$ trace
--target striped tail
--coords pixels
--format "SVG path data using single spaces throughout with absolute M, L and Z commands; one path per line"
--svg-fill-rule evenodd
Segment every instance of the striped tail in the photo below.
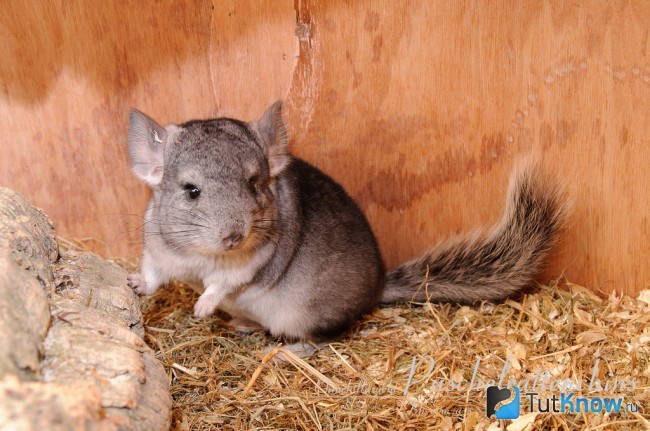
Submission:
M 528 163 L 515 170 L 511 178 L 503 219 L 491 229 L 453 238 L 436 246 L 421 257 L 406 263 L 387 274 L 386 287 L 381 299 L 381 303 L 392 303 L 400 301 L 472 303 L 483 300 L 500 301 L 530 286 L 543 267 L 546 255 L 557 239 L 558 233 L 568 214 L 570 207 L 560 187 L 544 175 L 539 167 Z

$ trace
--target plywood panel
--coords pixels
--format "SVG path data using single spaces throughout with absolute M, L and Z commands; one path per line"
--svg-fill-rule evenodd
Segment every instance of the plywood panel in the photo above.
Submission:
M 418 254 L 435 240 L 499 219 L 509 171 L 517 158 L 535 151 L 564 178 L 576 200 L 574 216 L 545 278 L 564 273 L 571 279 L 599 289 L 633 292 L 650 286 L 650 265 L 647 260 L 650 165 L 650 73 L 648 30 L 650 23 L 650 2 L 504 2 L 488 5 L 482 2 L 337 2 L 300 2 L 311 28 L 309 43 L 301 43 L 303 61 L 295 75 L 308 74 L 312 77 L 291 88 L 301 121 L 295 151 L 340 179 L 364 207 L 377 233 L 389 267 Z
M 9 4 L 0 15 L 0 126 L 3 130 L 0 182 L 23 192 L 51 215 L 63 236 L 93 237 L 106 243 L 112 254 L 131 255 L 138 253 L 138 220 L 149 192 L 129 176 L 125 145 L 128 109 L 136 106 L 163 122 L 220 115 L 254 119 L 275 99 L 287 96 L 287 114 L 294 152 L 317 165 L 344 184 L 368 214 L 390 267 L 415 255 L 442 238 L 498 219 L 509 172 L 516 158 L 536 151 L 565 178 L 576 199 L 574 216 L 546 277 L 564 272 L 572 280 L 598 289 L 635 291 L 650 287 L 650 265 L 647 261 L 650 167 L 650 76 L 649 43 L 650 3 L 644 1 L 526 2 L 361 1 L 249 1 L 75 2 L 51 0 L 29 5 Z
M 149 2 L 73 2 L 50 0 L 39 2 L 12 2 L 3 6 L 0 18 L 0 119 L 2 154 L 0 161 L 0 185 L 9 186 L 25 194 L 51 216 L 61 236 L 92 239 L 87 245 L 104 254 L 134 256 L 139 253 L 141 215 L 149 195 L 147 188 L 130 176 L 126 151 L 129 109 L 137 107 L 163 122 L 228 114 L 233 108 L 243 113 L 250 107 L 259 113 L 269 101 L 282 97 L 288 91 L 293 63 L 293 5 L 289 3 L 262 4 L 251 2 L 193 0 Z M 255 11 L 250 21 L 247 16 L 250 11 Z

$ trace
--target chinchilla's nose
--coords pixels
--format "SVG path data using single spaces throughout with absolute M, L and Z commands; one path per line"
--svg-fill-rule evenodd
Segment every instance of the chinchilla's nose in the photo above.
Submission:
M 241 243 L 243 239 L 243 234 L 240 228 L 233 228 L 222 240 L 223 246 L 228 250 L 233 249 Z

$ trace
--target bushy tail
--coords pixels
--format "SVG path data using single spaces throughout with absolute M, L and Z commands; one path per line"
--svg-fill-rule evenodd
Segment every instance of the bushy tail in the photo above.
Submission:
M 557 234 L 567 215 L 569 206 L 562 192 L 555 182 L 544 176 L 538 166 L 528 163 L 517 168 L 511 178 L 505 212 L 501 221 L 489 230 L 454 238 L 440 244 L 418 259 L 406 263 L 387 274 L 386 287 L 381 300 L 384 304 L 400 301 L 473 303 L 482 300 L 499 301 L 531 285 L 542 268 L 546 254 L 556 240 Z

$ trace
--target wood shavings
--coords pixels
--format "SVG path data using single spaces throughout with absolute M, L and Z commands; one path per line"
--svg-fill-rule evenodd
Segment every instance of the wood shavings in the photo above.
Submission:
M 482 430 L 583 429 L 629 430 L 646 428 L 647 412 L 632 414 L 581 414 L 565 415 L 537 414 L 524 409 L 516 421 L 494 421 L 485 417 L 485 386 L 510 381 L 520 385 L 537 381 L 548 394 L 550 384 L 571 388 L 580 383 L 584 394 L 588 393 L 593 373 L 602 390 L 616 386 L 628 401 L 646 406 L 650 400 L 650 303 L 650 293 L 637 299 L 613 295 L 605 300 L 576 284 L 565 283 L 560 286 L 542 287 L 538 292 L 504 304 L 484 304 L 471 307 L 433 304 L 381 308 L 369 315 L 346 336 L 310 357 L 280 364 L 265 360 L 264 348 L 277 345 L 278 340 L 260 333 L 242 337 L 224 324 L 227 316 L 219 314 L 201 322 L 190 317 L 197 294 L 181 286 L 170 286 L 145 299 L 147 340 L 171 368 L 173 363 L 194 371 L 196 378 L 181 371 L 171 375 L 175 425 L 181 430 L 186 423 L 194 430 L 224 429 L 323 429 L 410 430 L 423 429 Z M 424 359 L 414 372 L 413 363 L 429 356 L 434 360 L 431 369 Z

